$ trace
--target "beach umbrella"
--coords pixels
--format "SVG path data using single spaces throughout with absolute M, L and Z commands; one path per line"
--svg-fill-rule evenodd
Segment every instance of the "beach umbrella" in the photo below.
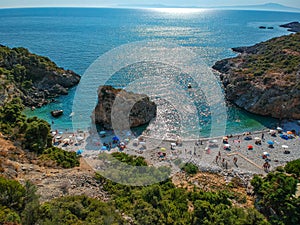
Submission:
M 286 145 L 282 145 L 282 148 L 287 149 L 289 147 Z
M 269 156 L 269 153 L 267 152 L 263 152 L 263 155 Z
M 224 147 L 229 148 L 230 146 L 230 144 L 224 144 Z
M 130 141 L 129 138 L 124 139 L 125 142 L 129 142 Z
M 287 134 L 293 134 L 293 132 L 291 131 L 287 131 Z
M 80 136 L 78 136 L 75 138 L 79 141 L 82 141 L 84 138 Z
M 55 139 L 61 139 L 63 137 L 61 136 L 56 136 Z
M 115 136 L 111 139 L 114 141 L 119 141 L 120 139 L 116 136 Z
M 163 151 L 166 151 L 166 148 L 163 147 L 159 150 Z
M 121 146 L 125 146 L 125 143 L 123 142 L 120 143 Z
M 102 146 L 101 149 L 102 150 L 107 150 L 107 147 L 106 146 Z
M 260 137 L 256 137 L 253 139 L 260 141 L 262 139 Z
M 275 128 L 278 130 L 276 131 L 280 131 L 284 130 L 280 127 Z
M 252 145 L 248 145 L 248 148 L 253 148 L 253 146 Z
M 76 154 L 79 155 L 83 153 L 83 151 L 84 150 L 80 149 L 78 150 L 77 150 Z
M 171 143 L 171 146 L 175 147 L 176 145 L 176 143 Z
M 64 139 L 63 140 L 64 143 L 69 143 L 70 141 L 70 139 L 68 138 L 66 138 Z
M 271 140 L 269 140 L 266 142 L 270 145 L 274 145 L 274 142 Z

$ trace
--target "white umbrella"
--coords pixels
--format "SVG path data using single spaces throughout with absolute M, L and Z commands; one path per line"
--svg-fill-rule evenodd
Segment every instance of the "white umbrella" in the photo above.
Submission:
M 261 140 L 261 138 L 257 137 L 253 138 L 256 140 Z
M 269 153 L 267 152 L 263 152 L 264 155 L 269 155 Z
M 63 138 L 63 142 L 70 142 L 70 139 L 69 138 L 65 138 L 64 140 Z
M 146 142 L 140 142 L 140 146 L 141 145 L 145 146 L 146 144 Z
M 80 136 L 78 136 L 75 138 L 79 141 L 83 140 L 84 138 Z
M 171 143 L 171 146 L 176 146 L 176 143 Z
M 276 130 L 270 130 L 269 133 L 271 134 L 275 134 L 276 132 Z
M 279 131 L 280 131 L 284 130 L 280 127 L 275 128 Z
M 289 147 L 286 145 L 282 145 L 282 148 L 287 149 Z
M 225 144 L 224 147 L 230 147 L 230 144 Z

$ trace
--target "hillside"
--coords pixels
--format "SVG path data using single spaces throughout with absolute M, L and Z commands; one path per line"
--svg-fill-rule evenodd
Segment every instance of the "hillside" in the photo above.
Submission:
M 237 57 L 226 59 L 216 62 L 213 68 L 221 73 L 220 77 L 224 85 L 227 99 L 240 107 L 245 109 L 250 112 L 266 116 L 270 116 L 281 119 L 300 119 L 300 33 L 275 38 L 249 47 L 243 47 L 233 48 L 234 51 L 240 53 Z
M 20 97 L 26 106 L 34 106 L 39 107 L 49 102 L 53 98 L 63 94 L 68 94 L 68 89 L 79 83 L 80 79 L 79 75 L 70 70 L 65 70 L 59 67 L 47 57 L 39 56 L 30 52 L 24 48 L 11 48 L 1 45 L 0 46 L 0 103 L 1 105 L 6 102 L 15 97 Z

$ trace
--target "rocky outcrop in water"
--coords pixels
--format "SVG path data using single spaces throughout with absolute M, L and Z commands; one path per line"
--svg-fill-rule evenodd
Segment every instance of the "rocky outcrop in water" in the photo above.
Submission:
M 140 94 L 136 94 L 131 92 L 127 92 L 121 89 L 115 89 L 110 86 L 100 86 L 98 92 L 98 102 L 94 111 L 94 121 L 98 124 L 105 129 L 117 129 L 121 130 L 125 129 L 129 127 L 135 127 L 143 125 L 149 123 L 156 115 L 156 107 L 155 103 L 151 101 L 147 95 Z
M 245 109 L 250 112 L 266 116 L 270 116 L 281 119 L 300 119 L 300 33 L 294 34 L 277 38 L 248 47 L 233 48 L 233 50 L 240 53 L 237 57 L 226 59 L 216 62 L 213 68 L 221 73 L 220 77 L 223 83 L 225 90 L 227 99 L 240 107 Z
M 64 95 L 68 94 L 68 89 L 78 84 L 80 80 L 80 76 L 73 71 L 60 68 L 53 62 L 49 58 L 36 55 L 23 48 L 10 48 L 0 45 L 0 84 L 2 87 L 0 90 L 0 104 L 2 104 L 14 97 L 20 97 L 26 106 L 41 106 L 48 103 L 51 99 L 60 95 Z
M 293 32 L 300 32 L 300 23 L 298 22 L 292 22 L 290 23 L 285 24 L 279 26 L 281 27 L 286 28 L 288 28 L 288 31 Z

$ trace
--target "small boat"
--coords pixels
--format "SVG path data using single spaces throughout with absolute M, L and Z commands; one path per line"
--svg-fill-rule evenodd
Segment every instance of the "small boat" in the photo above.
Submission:
M 274 27 L 267 27 L 267 29 L 274 29 Z
M 52 112 L 51 110 L 51 115 L 54 117 L 58 117 L 62 115 L 63 114 L 63 110 L 53 110 Z
M 192 86 L 191 83 L 188 83 L 188 87 L 189 89 L 193 87 Z
M 266 29 L 266 27 L 264 26 L 259 26 L 259 29 Z

